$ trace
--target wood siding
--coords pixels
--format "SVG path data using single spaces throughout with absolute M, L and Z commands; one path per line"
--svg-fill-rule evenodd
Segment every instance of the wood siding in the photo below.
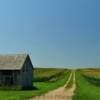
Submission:
M 9 86 L 13 86 L 20 85 L 19 83 L 20 75 L 19 76 L 20 72 L 19 71 L 15 71 L 7 70 L 3 70 L 5 71 L 0 71 L 0 86 L 7 86 L 5 85 Z
M 33 85 L 33 66 L 29 57 L 29 55 L 26 59 L 26 60 L 22 68 L 21 73 L 21 83 L 22 87 L 32 87 Z

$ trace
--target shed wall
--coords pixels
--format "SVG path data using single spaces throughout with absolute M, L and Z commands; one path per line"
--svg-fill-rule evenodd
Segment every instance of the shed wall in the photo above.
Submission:
M 22 87 L 32 87 L 33 85 L 33 67 L 31 61 L 29 57 L 28 56 L 25 62 L 21 71 L 21 83 Z

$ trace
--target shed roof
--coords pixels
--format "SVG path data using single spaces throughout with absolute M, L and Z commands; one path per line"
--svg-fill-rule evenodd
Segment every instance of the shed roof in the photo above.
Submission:
M 22 67 L 28 55 L 29 54 L 17 54 L 15 55 L 0 55 L 0 70 L 20 70 Z

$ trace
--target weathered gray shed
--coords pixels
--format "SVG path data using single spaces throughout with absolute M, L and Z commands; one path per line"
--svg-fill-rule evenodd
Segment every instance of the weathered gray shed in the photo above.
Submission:
M 0 86 L 13 86 L 28 87 L 32 87 L 33 77 L 33 67 L 32 63 L 28 54 L 19 54 L 15 55 L 0 55 Z

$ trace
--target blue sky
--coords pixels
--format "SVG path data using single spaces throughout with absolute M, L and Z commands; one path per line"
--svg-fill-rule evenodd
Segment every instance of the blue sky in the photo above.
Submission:
M 65 67 L 69 66 L 76 67 L 90 66 L 94 67 L 95 66 L 99 67 L 100 65 L 100 0 L 0 0 L 0 54 L 24 53 L 29 53 L 32 59 L 32 61 L 35 67 Z

